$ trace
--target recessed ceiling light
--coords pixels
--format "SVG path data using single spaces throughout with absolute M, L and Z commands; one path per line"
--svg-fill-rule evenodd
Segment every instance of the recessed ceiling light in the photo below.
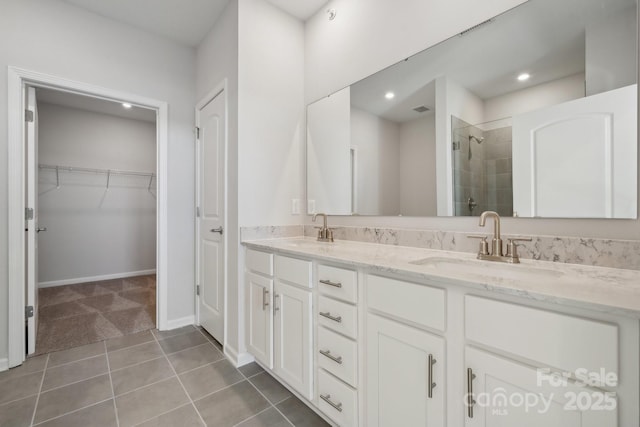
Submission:
M 129 109 L 133 107 L 132 106 L 130 103 L 122 103 L 122 105 L 125 109 Z
M 518 75 L 517 80 L 520 81 L 525 81 L 529 79 L 531 77 L 530 74 L 526 73 L 521 73 L 523 74 Z
M 331 8 L 326 11 L 328 15 L 328 19 L 330 20 L 334 20 L 337 14 L 337 13 L 336 9 Z
M 391 100 L 389 99 L 393 99 L 395 96 L 396 95 L 392 92 L 388 92 L 385 94 L 385 98 Z

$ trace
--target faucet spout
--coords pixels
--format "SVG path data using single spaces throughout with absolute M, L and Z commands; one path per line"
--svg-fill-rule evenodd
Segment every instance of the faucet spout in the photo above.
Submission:
M 486 219 L 491 216 L 494 220 L 494 230 L 492 242 L 491 246 L 492 250 L 491 255 L 500 257 L 504 255 L 503 254 L 502 241 L 500 231 L 500 217 L 498 213 L 494 211 L 484 211 L 480 217 L 479 225 L 485 227 Z
M 479 226 L 485 226 L 486 221 L 487 217 L 493 217 L 494 221 L 494 238 L 501 239 L 500 221 L 500 217 L 498 213 L 494 211 L 483 211 L 480 217 Z
M 327 219 L 328 215 L 324 213 L 317 213 L 313 215 L 312 220 L 315 223 L 317 216 L 323 216 L 323 226 L 319 227 L 317 240 L 327 242 L 334 242 L 333 235 L 333 231 L 328 228 Z

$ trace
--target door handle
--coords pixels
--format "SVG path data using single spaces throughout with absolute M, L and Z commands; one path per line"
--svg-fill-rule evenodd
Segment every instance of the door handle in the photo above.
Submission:
M 431 398 L 433 397 L 433 390 L 436 386 L 436 384 L 433 380 L 433 366 L 436 362 L 436 360 L 431 353 L 428 356 L 428 397 Z
M 265 288 L 263 288 L 263 301 L 262 303 L 263 307 L 263 311 L 265 311 L 269 304 L 268 298 L 269 290 Z
M 477 401 L 474 400 L 473 389 L 473 381 L 476 377 L 471 368 L 467 368 L 467 397 L 468 417 L 473 419 L 473 407 Z
M 221 227 L 217 227 L 219 228 L 210 229 L 210 232 L 215 233 L 219 233 L 221 236 L 223 233 L 223 228 Z
M 45 232 L 47 231 L 47 227 L 40 227 L 36 229 L 37 234 L 38 233 L 41 232 Z

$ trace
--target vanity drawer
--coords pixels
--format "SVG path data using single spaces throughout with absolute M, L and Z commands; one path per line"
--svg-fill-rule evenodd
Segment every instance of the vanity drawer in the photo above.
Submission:
M 273 275 L 273 254 L 259 251 L 251 249 L 246 249 L 245 262 L 247 269 L 252 271 L 266 275 L 271 276 Z
M 277 255 L 275 257 L 275 274 L 278 279 L 281 279 L 294 284 L 308 288 L 312 287 L 311 274 L 311 262 L 304 260 Z
M 357 408 L 357 392 L 334 377 L 325 371 L 320 369 L 318 373 L 318 408 L 337 424 L 342 427 L 350 427 L 358 425 L 357 420 L 358 413 Z
M 318 287 L 321 293 L 343 300 L 353 303 L 357 303 L 357 275 L 355 271 L 346 269 L 322 265 L 318 265 Z
M 355 306 L 320 295 L 318 299 L 318 324 L 326 327 L 354 339 L 357 337 L 357 309 Z
M 467 339 L 556 368 L 573 373 L 580 368 L 598 372 L 603 369 L 608 373 L 618 373 L 618 327 L 615 325 L 504 302 L 467 295 L 465 299 L 465 332 Z
M 357 387 L 357 346 L 355 342 L 323 327 L 318 327 L 318 347 L 319 351 L 318 358 L 318 366 L 330 372 L 354 387 Z
M 440 331 L 445 331 L 445 291 L 441 289 L 419 284 L 372 275 L 368 275 L 366 285 L 369 308 Z

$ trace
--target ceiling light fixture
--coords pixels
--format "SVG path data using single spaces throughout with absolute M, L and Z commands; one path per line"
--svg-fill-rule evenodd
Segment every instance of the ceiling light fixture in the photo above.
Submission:
M 336 9 L 330 8 L 332 9 L 327 9 L 328 19 L 330 20 L 334 20 L 337 14 L 337 13 Z
M 517 80 L 522 82 L 527 80 L 531 77 L 530 74 L 526 73 L 521 73 L 523 74 L 518 75 Z
M 123 108 L 127 109 L 131 109 L 132 108 L 132 104 L 128 103 L 122 103 Z
M 388 92 L 385 94 L 385 98 L 389 100 L 394 98 L 395 96 L 396 95 L 392 92 Z

